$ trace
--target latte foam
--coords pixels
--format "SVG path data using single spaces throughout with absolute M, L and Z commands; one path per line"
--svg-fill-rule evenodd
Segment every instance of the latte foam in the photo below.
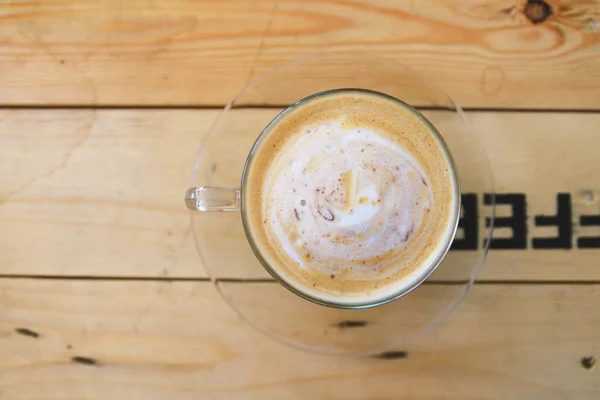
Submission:
M 424 278 L 445 252 L 454 233 L 458 216 L 458 189 L 450 157 L 438 136 L 424 119 L 399 102 L 375 93 L 349 90 L 314 97 L 284 112 L 272 122 L 256 145 L 247 165 L 243 197 L 243 207 L 247 229 L 260 255 L 268 265 L 271 272 L 293 289 L 319 301 L 342 305 L 371 303 L 383 300 Z

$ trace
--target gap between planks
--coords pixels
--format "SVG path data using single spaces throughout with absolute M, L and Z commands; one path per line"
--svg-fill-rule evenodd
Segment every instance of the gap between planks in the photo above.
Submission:
M 0 109 L 37 110 L 221 110 L 226 106 L 224 105 L 137 105 L 104 104 L 95 106 L 70 104 L 60 105 L 48 104 L 50 105 L 30 105 L 0 104 Z M 594 109 L 544 108 L 490 107 L 461 107 L 464 112 L 488 112 L 511 113 L 576 113 L 593 114 L 600 113 L 600 108 Z M 234 109 L 279 109 L 286 108 L 290 105 L 284 105 L 270 104 L 268 105 L 236 105 Z M 420 110 L 449 110 L 445 107 L 423 106 L 417 106 L 414 107 Z
M 71 276 L 49 275 L 31 275 L 9 274 L 0 274 L 0 280 L 5 279 L 52 280 L 77 281 L 135 281 L 142 282 L 146 281 L 151 282 L 209 282 L 213 281 L 210 277 L 200 277 L 196 278 L 188 277 L 139 277 L 105 276 Z M 475 281 L 474 285 L 578 285 L 585 286 L 600 285 L 600 280 L 583 281 L 543 280 L 487 280 L 485 281 Z M 213 282 L 218 283 L 276 283 L 276 280 L 265 278 L 217 278 Z M 438 281 L 425 281 L 422 285 L 465 285 L 470 282 L 467 280 L 454 281 L 446 280 Z

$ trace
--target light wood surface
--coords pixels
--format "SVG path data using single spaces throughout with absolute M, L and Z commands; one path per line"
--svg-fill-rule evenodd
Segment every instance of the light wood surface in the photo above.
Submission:
M 0 399 L 138 398 L 143 399 L 231 399 L 246 398 L 269 399 L 492 399 L 597 399 L 600 395 L 598 369 L 588 370 L 581 366 L 581 359 L 600 351 L 600 322 L 597 305 L 600 300 L 600 287 L 596 285 L 476 285 L 465 301 L 446 322 L 407 348 L 397 349 L 408 352 L 406 358 L 389 360 L 372 358 L 356 359 L 308 354 L 277 343 L 251 330 L 221 301 L 210 283 L 93 282 L 0 279 Z M 27 329 L 40 335 L 38 339 L 15 332 L 16 328 Z
M 202 136 L 216 114 L 212 111 L 201 112 L 164 110 L 4 110 L 0 122 L 1 166 L 0 212 L 3 226 L 0 243 L 0 269 L 2 273 L 25 274 L 123 276 L 205 276 L 191 237 L 188 214 L 183 203 L 183 194 L 190 183 L 194 162 Z
M 593 0 L 548 0 L 551 16 L 536 25 L 525 12 L 525 0 L 437 0 L 259 1 L 184 1 L 157 2 L 112 0 L 80 2 L 69 0 L 47 2 L 22 0 L 0 2 L 0 17 L 4 22 L 0 28 L 0 104 L 86 104 L 207 105 L 224 104 L 253 77 L 283 62 L 308 54 L 350 51 L 380 54 L 413 66 L 427 79 L 443 87 L 466 107 L 597 108 L 600 103 L 599 48 L 600 5 Z M 325 67 L 314 79 L 326 79 L 336 73 L 335 66 Z
M 206 273 L 196 251 L 182 197 L 190 182 L 197 150 L 218 111 L 209 110 L 4 110 L 0 124 L 1 173 L 0 204 L 0 274 L 20 275 L 155 277 L 205 277 Z M 527 250 L 492 250 L 480 280 L 600 280 L 597 258 L 598 249 L 532 250 L 531 237 L 556 235 L 555 229 L 534 226 L 534 215 L 556 213 L 556 193 L 563 192 L 572 194 L 575 244 L 579 235 L 600 236 L 599 227 L 577 227 L 578 216 L 585 214 L 598 214 L 600 209 L 600 179 L 596 152 L 600 145 L 597 129 L 600 124 L 600 115 L 590 113 L 504 112 L 468 112 L 468 117 L 489 154 L 498 193 L 523 193 L 527 196 L 529 235 Z M 211 162 L 219 166 L 212 184 L 236 185 L 244 159 L 243 147 L 222 150 L 232 140 L 226 137 L 212 155 Z M 252 143 L 256 135 L 254 131 L 268 122 L 278 110 L 235 110 L 232 139 Z M 238 218 L 233 219 L 235 236 L 219 217 L 210 227 L 212 246 L 224 249 L 245 242 L 245 237 Z M 498 206 L 498 216 L 510 214 L 509 206 Z M 244 277 L 244 271 L 230 270 L 228 277 Z M 482 213 L 480 243 L 486 231 Z M 487 209 L 479 192 L 479 209 Z M 508 232 L 497 229 L 498 238 Z
M 47 399 L 467 399 L 588 400 L 600 398 L 600 367 L 591 365 L 600 357 L 600 249 L 580 248 L 581 238 L 600 237 L 600 226 L 585 226 L 582 216 L 600 216 L 600 136 L 600 2 L 596 0 L 294 0 L 50 1 L 0 1 L 0 400 Z M 395 348 L 383 358 L 341 358 L 304 353 L 276 342 L 245 325 L 217 293 L 197 253 L 183 201 L 199 147 L 219 109 L 248 82 L 274 66 L 308 54 L 338 54 L 349 51 L 384 56 L 415 68 L 426 80 L 448 91 L 460 104 L 473 109 L 467 115 L 488 154 L 495 175 L 496 191 L 507 201 L 525 201 L 522 249 L 492 250 L 479 279 L 461 305 L 443 323 L 412 344 Z M 409 324 L 426 322 L 422 314 L 371 309 L 380 319 L 364 326 L 337 320 L 344 313 L 300 300 L 273 282 L 237 283 L 222 281 L 218 287 L 228 299 L 235 295 L 253 318 L 277 332 L 298 328 L 292 335 L 308 335 L 314 344 L 333 340 L 340 346 L 360 346 L 365 339 L 387 343 L 376 329 L 392 326 L 401 338 Z M 274 108 L 237 109 L 227 126 L 230 142 L 217 137 L 202 162 L 210 183 L 237 186 L 245 148 L 278 110 Z M 212 274 L 224 278 L 267 277 L 242 268 L 251 258 L 237 216 L 204 216 L 202 245 L 222 251 L 208 260 L 225 267 Z M 426 310 L 441 297 L 453 294 L 462 286 L 428 282 L 409 296 L 419 310 Z M 293 96 L 318 81 L 339 82 L 339 63 L 324 63 L 299 85 L 273 90 Z M 561 234 L 568 234 L 568 249 L 535 249 L 533 238 L 557 236 L 558 228 L 536 226 L 556 215 L 561 193 Z M 477 247 L 481 248 L 486 232 L 484 188 L 469 184 L 479 214 Z M 477 174 L 477 164 L 459 166 L 466 181 Z M 501 219 L 516 211 L 503 204 L 495 209 Z M 495 239 L 511 237 L 509 228 L 496 229 Z M 267 96 L 259 105 L 279 105 L 277 96 Z M 477 255 L 453 250 L 447 260 Z M 397 76 L 377 82 L 382 87 L 395 86 Z M 452 280 L 458 275 L 436 275 L 431 279 Z M 467 141 L 452 151 L 476 148 Z

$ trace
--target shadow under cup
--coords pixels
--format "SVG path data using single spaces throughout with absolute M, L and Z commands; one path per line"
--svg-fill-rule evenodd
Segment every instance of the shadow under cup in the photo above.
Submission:
M 337 89 L 325 91 L 311 95 L 294 103 L 279 114 L 267 125 L 253 145 L 245 163 L 241 183 L 241 190 L 223 193 L 217 196 L 227 198 L 227 193 L 235 203 L 233 210 L 241 209 L 242 222 L 247 239 L 255 255 L 267 272 L 278 282 L 293 293 L 305 299 L 323 306 L 346 309 L 359 309 L 377 306 L 391 302 L 411 292 L 427 279 L 436 269 L 446 255 L 453 241 L 457 229 L 460 211 L 460 189 L 457 170 L 454 160 L 446 143 L 441 135 L 429 120 L 414 108 L 398 99 L 380 92 L 362 89 Z M 448 167 L 453 181 L 453 192 L 454 206 L 450 211 L 451 215 L 448 221 L 448 227 L 450 234 L 444 237 L 445 242 L 437 244 L 436 248 L 442 248 L 437 257 L 427 264 L 417 268 L 418 274 L 412 275 L 410 281 L 405 284 L 398 284 L 398 290 L 384 297 L 379 296 L 364 302 L 356 302 L 336 301 L 321 299 L 306 292 L 278 272 L 278 268 L 268 262 L 255 241 L 246 211 L 247 197 L 245 191 L 248 172 L 252 167 L 253 160 L 263 142 L 286 115 L 314 99 L 343 92 L 372 95 L 395 103 L 404 109 L 426 126 L 435 139 L 446 158 Z M 216 191 L 224 189 L 212 188 L 210 190 Z

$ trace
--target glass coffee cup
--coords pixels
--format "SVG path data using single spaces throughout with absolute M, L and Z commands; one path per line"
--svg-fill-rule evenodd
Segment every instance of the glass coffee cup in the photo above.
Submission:
M 358 355 L 371 354 L 407 344 L 435 325 L 454 308 L 466 293 L 482 265 L 487 251 L 487 242 L 483 240 L 477 249 L 463 250 L 460 203 L 459 186 L 471 202 L 474 195 L 493 194 L 492 177 L 486 156 L 479 144 L 476 134 L 470 131 L 462 112 L 445 93 L 420 79 L 417 73 L 390 60 L 357 54 L 332 55 L 305 57 L 273 70 L 250 83 L 219 115 L 205 139 L 197 160 L 192 187 L 185 195 L 186 206 L 194 211 L 191 215 L 192 227 L 200 255 L 209 275 L 222 296 L 242 318 L 259 330 L 278 340 L 300 348 L 326 353 Z M 277 268 L 264 259 L 245 223 L 242 197 L 248 164 L 252 159 L 253 150 L 269 132 L 277 116 L 302 105 L 309 98 L 344 89 L 353 88 L 381 93 L 408 107 L 436 132 L 448 154 L 455 155 L 450 165 L 457 180 L 457 199 L 452 232 L 440 257 L 425 268 L 417 280 L 387 298 L 368 303 L 339 305 L 316 299 L 278 275 Z M 493 217 L 493 205 L 482 210 L 488 215 L 479 216 L 476 222 L 483 233 L 486 222 L 490 236 Z M 335 65 L 336 75 L 333 80 L 325 71 Z M 449 251 L 453 238 L 457 250 Z
M 363 89 L 334 89 L 309 96 L 294 103 L 279 114 L 264 129 L 254 144 L 247 158 L 242 175 L 240 188 L 204 187 L 192 188 L 187 191 L 185 198 L 187 207 L 192 210 L 208 212 L 241 211 L 241 218 L 248 241 L 257 258 L 269 274 L 277 281 L 292 292 L 310 301 L 326 306 L 344 308 L 366 308 L 381 305 L 397 299 L 413 290 L 430 276 L 443 259 L 448 251 L 453 240 L 457 227 L 460 208 L 460 191 L 456 167 L 447 145 L 438 131 L 420 112 L 400 100 L 384 94 Z M 254 230 L 248 218 L 249 213 L 247 204 L 252 202 L 252 197 L 247 194 L 247 188 L 250 174 L 248 172 L 252 167 L 254 160 L 260 152 L 260 148 L 265 146 L 264 142 L 270 139 L 269 135 L 276 131 L 279 125 L 290 118 L 298 109 L 305 111 L 308 103 L 315 109 L 315 100 L 326 105 L 332 103 L 339 104 L 341 98 L 349 101 L 354 101 L 358 99 L 367 102 L 368 105 L 376 108 L 379 103 L 388 107 L 393 107 L 394 113 L 389 115 L 391 117 L 400 116 L 396 119 L 406 118 L 408 123 L 421 127 L 433 137 L 429 144 L 437 145 L 436 149 L 439 153 L 434 161 L 444 160 L 443 164 L 435 164 L 434 170 L 428 174 L 441 174 L 440 170 L 449 172 L 443 172 L 451 182 L 449 188 L 450 196 L 447 196 L 448 206 L 432 211 L 433 217 L 443 211 L 449 214 L 444 220 L 444 226 L 438 227 L 448 232 L 435 240 L 440 243 L 429 243 L 434 239 L 427 238 L 427 247 L 419 249 L 413 249 L 412 251 L 422 251 L 426 249 L 438 249 L 434 257 L 428 257 L 424 254 L 418 254 L 425 260 L 409 263 L 400 269 L 413 269 L 412 274 L 398 274 L 397 282 L 391 283 L 387 294 L 383 296 L 363 296 L 361 302 L 343 295 L 338 299 L 321 298 L 311 293 L 310 287 L 304 287 L 298 282 L 294 282 L 293 273 L 285 277 L 278 264 L 278 260 L 269 261 L 264 253 L 266 249 L 261 250 L 257 243 Z M 306 211 L 308 218 L 313 217 L 314 223 L 325 225 L 328 233 L 319 237 L 312 237 L 309 233 L 308 238 L 304 238 L 305 242 L 320 240 L 319 247 L 324 248 L 324 241 L 330 241 L 331 233 L 335 228 L 335 223 L 327 219 L 319 218 L 320 215 L 312 215 Z M 370 213 L 380 208 L 378 204 L 369 207 L 368 198 L 361 198 L 361 204 L 341 204 L 345 208 L 359 208 Z M 358 166 L 362 165 L 364 170 L 366 164 L 357 159 L 344 163 L 344 167 L 349 169 L 343 175 L 357 175 Z M 387 230 L 380 232 L 379 236 L 389 236 L 391 232 L 398 231 L 394 225 L 391 214 L 387 218 L 383 218 L 379 225 L 382 225 L 385 220 Z M 369 151 L 373 144 L 366 142 L 364 128 L 358 143 L 361 148 L 361 153 L 355 155 L 365 157 L 365 147 Z M 360 235 L 356 233 L 361 230 L 361 225 L 352 224 L 343 231 L 350 232 L 348 240 L 357 241 L 356 237 Z M 402 153 L 394 154 L 398 160 L 393 158 L 389 160 L 395 165 L 403 164 L 407 170 L 411 168 L 403 158 Z M 369 241 L 363 240 L 358 245 L 362 249 L 363 245 L 373 247 L 377 245 L 373 243 L 386 239 L 374 237 Z M 326 146 L 323 140 L 330 135 L 323 135 L 313 140 L 314 147 L 324 148 Z M 307 204 L 306 200 L 302 200 L 302 204 L 298 204 L 298 208 L 294 208 L 295 217 L 299 218 L 298 209 L 306 210 L 312 206 Z M 358 213 L 339 213 L 335 210 L 338 216 L 347 214 L 346 220 L 357 220 Z M 329 252 L 320 263 L 331 264 L 333 260 Z M 399 177 L 409 174 L 418 175 L 416 170 L 397 172 Z M 284 186 L 292 186 L 293 176 L 284 181 Z M 383 174 L 394 173 L 394 167 L 390 165 L 391 171 L 380 168 Z M 397 236 L 408 235 L 408 222 L 405 222 L 406 229 Z M 373 181 L 380 180 L 381 176 L 375 176 L 371 181 L 371 187 L 377 186 Z M 411 251 L 411 249 L 392 249 L 389 253 L 394 251 L 403 252 Z M 365 228 L 369 228 L 369 224 L 376 224 L 375 220 L 368 219 Z M 344 198 L 352 197 L 356 201 L 359 197 L 341 193 Z M 331 284 L 325 276 L 322 284 L 327 285 Z M 375 115 L 370 111 L 366 116 L 369 120 Z M 398 240 L 397 247 L 403 246 L 405 242 Z M 408 127 L 402 126 L 398 128 L 404 133 Z M 348 138 L 342 134 L 342 142 L 348 142 Z M 392 201 L 397 199 L 384 198 L 384 204 L 388 201 Z M 317 113 L 322 113 L 328 111 L 317 108 Z M 306 171 L 307 163 L 299 167 Z M 272 154 L 274 149 L 270 148 L 265 150 Z M 300 149 L 302 153 L 306 153 L 309 149 Z M 343 264 L 349 264 L 351 260 L 344 260 Z M 402 204 L 402 208 L 406 208 L 410 204 Z M 339 247 L 334 243 L 329 243 L 330 246 Z M 387 206 L 390 212 L 396 210 Z M 295 231 L 292 235 L 296 236 L 300 233 Z M 359 282 L 366 284 L 363 286 L 372 286 L 365 282 Z M 264 225 L 260 224 L 258 228 L 263 229 Z M 327 184 L 332 185 L 330 177 Z M 352 248 L 359 249 L 355 243 Z M 304 132 L 298 136 L 307 136 Z M 343 158 L 348 158 L 349 154 L 345 154 Z M 322 157 L 314 156 L 310 160 Z M 420 178 L 424 184 L 426 178 Z M 340 153 L 344 153 L 344 149 L 340 149 Z M 351 182 L 344 186 L 352 186 Z M 273 194 L 265 193 L 267 197 Z M 389 146 L 393 143 L 384 143 Z M 293 129 L 299 130 L 300 126 Z M 410 160 L 417 163 L 416 159 Z M 399 187 L 399 182 L 394 185 Z M 289 136 L 287 130 L 285 136 Z M 263 175 L 262 170 L 258 174 Z M 405 184 L 409 183 L 405 178 Z M 354 191 L 359 190 L 355 186 Z M 313 214 L 317 214 L 315 212 L 313 206 Z M 406 186 L 401 189 L 407 190 Z M 331 219 L 335 218 L 332 213 Z M 307 266 L 313 269 L 314 266 Z M 397 165 L 395 170 L 399 170 Z M 259 179 L 264 178 L 259 175 Z M 418 187 L 422 184 L 418 182 Z M 321 189 L 316 189 L 318 193 Z M 378 199 L 379 204 L 382 199 Z M 290 245 L 289 240 L 286 245 Z M 311 228 L 311 222 L 308 227 Z M 415 189 L 420 190 L 417 186 Z M 435 170 L 437 166 L 439 170 Z

